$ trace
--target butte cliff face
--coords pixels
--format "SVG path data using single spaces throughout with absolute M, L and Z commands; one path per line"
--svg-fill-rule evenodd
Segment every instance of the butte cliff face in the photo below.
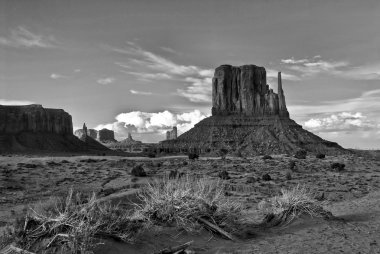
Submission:
M 72 118 L 68 113 L 61 109 L 52 109 L 44 108 L 40 105 L 34 104 L 33 105 L 23 106 L 4 106 L 0 105 L 0 133 L 15 134 L 23 132 L 31 132 L 38 133 L 36 132 L 52 133 L 62 135 L 73 133 Z
M 279 73 L 278 94 L 274 93 L 272 89 L 269 88 L 266 78 L 266 72 L 265 68 L 252 65 L 247 65 L 236 67 L 229 65 L 222 65 L 215 70 L 214 77 L 212 80 L 212 116 L 220 115 L 224 116 L 229 115 L 234 115 L 257 116 L 256 117 L 277 115 L 283 117 L 289 117 L 282 88 L 281 73 Z
M 336 143 L 327 141 L 305 130 L 289 117 L 282 85 L 281 72 L 278 73 L 278 93 L 274 92 L 267 84 L 266 72 L 265 68 L 252 65 L 247 65 L 236 67 L 229 65 L 223 65 L 216 68 L 212 83 L 212 116 L 201 121 L 191 129 L 174 140 L 160 141 L 159 149 L 168 152 L 191 152 L 206 153 L 219 150 L 221 148 L 226 148 L 231 152 L 238 151 L 246 155 L 271 154 L 292 153 L 299 149 L 305 149 L 311 152 L 320 152 L 328 154 L 337 154 L 342 153 L 346 151 Z
M 71 115 L 61 109 L 54 109 L 44 108 L 40 105 L 33 104 L 25 106 L 4 106 L 0 105 L 0 152 L 12 153 L 13 152 L 74 152 L 101 151 L 108 150 L 106 147 L 90 147 L 84 142 L 80 140 L 73 135 L 73 128 Z

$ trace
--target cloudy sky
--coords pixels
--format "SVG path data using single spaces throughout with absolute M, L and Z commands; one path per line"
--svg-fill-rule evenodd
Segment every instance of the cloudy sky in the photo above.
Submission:
M 345 147 L 370 148 L 380 148 L 380 0 L 344 0 L 326 1 L 304 0 L 263 0 L 247 1 L 203 0 L 195 1 L 162 0 L 158 1 L 132 0 L 0 0 L 0 104 L 19 104 L 38 103 L 46 107 L 63 108 L 73 116 L 74 127 L 79 127 L 85 122 L 89 128 L 113 128 L 120 140 L 130 131 L 135 138 L 148 142 L 163 140 L 163 133 L 173 125 L 178 125 L 180 134 L 211 113 L 210 97 L 213 69 L 222 64 L 254 64 L 266 67 L 270 86 L 277 88 L 276 71 L 283 71 L 283 85 L 291 117 L 307 129 L 327 139 L 338 142 Z

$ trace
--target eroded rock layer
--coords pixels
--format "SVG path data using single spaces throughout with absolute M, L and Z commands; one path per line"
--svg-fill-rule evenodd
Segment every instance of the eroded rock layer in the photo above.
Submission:
M 288 118 L 286 119 L 276 116 L 258 117 L 229 115 L 231 116 L 212 116 L 203 120 L 197 124 L 192 129 L 178 137 L 176 140 L 164 141 L 160 143 L 160 147 L 163 151 L 170 152 L 189 152 L 206 153 L 218 151 L 221 147 L 228 149 L 230 153 L 239 152 L 244 155 L 277 154 L 281 154 L 292 153 L 300 149 L 305 149 L 315 153 L 338 154 L 343 153 L 345 150 L 336 143 L 324 140 L 312 133 L 305 130 L 293 120 Z
M 223 65 L 217 68 L 216 68 L 212 82 L 212 115 L 228 115 L 235 114 L 251 116 L 265 116 L 278 115 L 282 117 L 289 117 L 282 88 L 281 73 L 279 73 L 278 80 L 278 94 L 274 93 L 272 89 L 269 88 L 266 78 L 266 71 L 264 67 L 260 67 L 253 65 L 244 65 L 239 67 L 235 67 L 230 65 Z

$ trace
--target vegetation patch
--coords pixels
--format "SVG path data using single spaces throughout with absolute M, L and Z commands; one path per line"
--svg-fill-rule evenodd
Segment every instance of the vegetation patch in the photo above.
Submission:
M 233 201 L 225 196 L 225 185 L 220 181 L 203 178 L 192 177 L 187 175 L 183 177 L 175 179 L 164 178 L 150 183 L 140 192 L 139 196 L 142 202 L 141 204 L 136 204 L 138 216 L 153 224 L 173 225 L 184 229 L 189 232 L 196 231 L 202 228 L 202 224 L 199 219 L 205 219 L 212 222 L 217 226 L 231 228 L 241 217 L 242 207 L 240 203 Z
M 12 238 L 12 242 L 18 247 L 30 251 L 39 253 L 42 249 L 46 253 L 53 253 L 60 251 L 74 253 L 83 253 L 95 247 L 101 238 L 111 238 L 126 242 L 134 241 L 139 232 L 143 229 L 143 224 L 141 219 L 117 205 L 112 205 L 108 202 L 98 202 L 94 194 L 86 198 L 79 193 L 75 193 L 71 189 L 66 198 L 57 198 L 48 206 L 37 209 L 30 208 L 29 213 L 23 218 L 17 221 L 12 232 L 8 232 L 8 236 Z
M 259 208 L 266 216 L 264 220 L 264 224 L 269 227 L 282 225 L 286 225 L 290 223 L 295 219 L 305 214 L 313 217 L 317 217 L 327 219 L 333 218 L 333 215 L 328 211 L 323 208 L 324 203 L 316 200 L 315 196 L 311 190 L 302 185 L 298 185 L 293 188 L 289 190 L 283 189 L 281 191 L 281 195 L 273 197 L 265 201 L 259 202 Z

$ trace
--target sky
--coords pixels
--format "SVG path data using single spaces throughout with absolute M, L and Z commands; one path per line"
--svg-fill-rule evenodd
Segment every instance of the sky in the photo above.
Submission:
M 332 1 L 298 0 L 198 0 L 190 1 L 168 0 L 152 1 L 140 0 L 0 0 L 0 104 L 10 105 L 41 104 L 45 107 L 63 109 L 72 115 L 74 128 L 80 128 L 84 121 L 89 128 L 109 128 L 115 131 L 117 139 L 122 140 L 130 131 L 135 139 L 147 142 L 156 142 L 164 139 L 166 131 L 177 125 L 180 134 L 211 114 L 211 82 L 214 69 L 222 64 L 240 65 L 253 64 L 266 67 L 269 85 L 277 92 L 277 71 L 282 72 L 284 90 L 290 116 L 306 129 L 326 139 L 337 142 L 344 147 L 370 149 L 380 149 L 380 0 L 336 0 Z

